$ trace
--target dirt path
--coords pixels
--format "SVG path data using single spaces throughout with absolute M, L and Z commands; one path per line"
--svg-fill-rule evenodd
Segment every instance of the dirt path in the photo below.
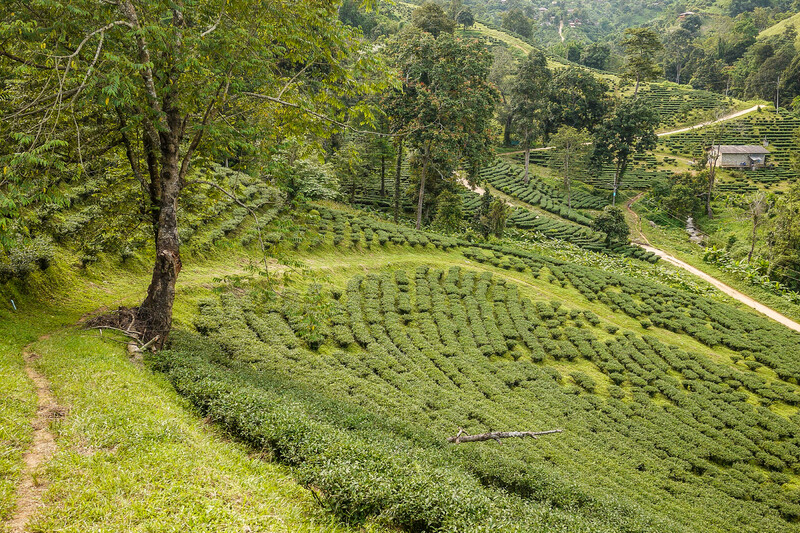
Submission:
M 674 134 L 686 132 L 696 129 L 737 118 L 755 111 L 762 105 L 757 105 L 748 109 L 735 112 L 729 114 L 721 117 L 718 119 L 704 122 L 683 128 L 660 133 L 656 134 L 660 137 L 668 136 Z
M 34 431 L 32 445 L 23 457 L 24 465 L 18 490 L 18 498 L 16 511 L 7 525 L 9 533 L 23 533 L 27 531 L 27 524 L 36 511 L 42 504 L 42 496 L 46 487 L 41 478 L 41 468 L 53 455 L 56 449 L 54 437 L 49 428 L 50 421 L 65 416 L 65 410 L 57 404 L 50 391 L 49 384 L 45 377 L 33 368 L 33 362 L 39 357 L 27 347 L 23 351 L 26 373 L 34 384 L 38 399 L 38 406 L 36 416 L 32 423 Z
M 762 106 L 758 105 L 744 110 L 734 112 L 714 120 L 700 123 L 690 126 L 657 134 L 658 137 L 662 137 L 694 130 L 718 123 L 734 119 L 755 111 Z M 524 150 L 507 152 L 498 155 L 504 156 L 522 154 Z M 549 146 L 545 147 L 532 148 L 531 151 L 542 151 L 551 150 L 555 147 Z M 691 160 L 685 159 L 686 162 L 691 163 Z M 588 146 L 593 143 L 587 143 Z
M 646 193 L 642 192 L 626 202 L 625 207 L 634 222 L 633 229 L 636 233 L 632 242 L 646 250 L 653 253 L 672 265 L 679 267 L 704 280 L 724 293 L 764 315 L 793 330 L 800 332 L 800 324 L 731 287 L 697 268 L 663 251 L 652 246 L 641 230 L 641 219 L 630 207 Z

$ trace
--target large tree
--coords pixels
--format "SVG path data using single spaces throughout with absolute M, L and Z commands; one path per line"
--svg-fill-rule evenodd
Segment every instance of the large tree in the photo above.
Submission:
M 617 191 L 633 155 L 639 153 L 643 153 L 655 147 L 657 140 L 655 128 L 659 121 L 658 116 L 641 98 L 623 101 L 618 101 L 615 107 L 595 131 L 593 159 L 597 165 L 608 164 L 613 165 L 614 169 L 612 204 L 616 203 Z
M 532 22 L 520 8 L 515 7 L 508 10 L 508 12 L 503 16 L 502 23 L 502 27 L 525 38 L 530 38 L 532 34 Z
M 656 55 L 663 49 L 657 33 L 651 29 L 644 27 L 637 27 L 624 30 L 624 37 L 620 43 L 625 50 L 626 60 L 622 74 L 625 79 L 635 80 L 634 96 L 637 95 L 641 83 L 655 79 L 662 75 L 663 71 L 659 66 L 656 60 Z
M 615 206 L 606 206 L 602 212 L 595 217 L 592 224 L 592 228 L 606 235 L 605 243 L 608 246 L 619 243 L 627 244 L 630 231 L 628 224 L 625 220 L 624 215 L 621 209 Z
M 608 45 L 600 43 L 592 43 L 583 48 L 580 55 L 580 63 L 588 67 L 601 70 L 605 69 L 611 54 L 611 50 Z
M 531 145 L 534 140 L 541 137 L 545 140 L 552 126 L 552 107 L 550 95 L 550 83 L 553 75 L 547 66 L 547 60 L 543 53 L 534 49 L 519 66 L 511 92 L 512 102 L 512 122 L 517 132 L 521 135 L 525 154 L 523 179 L 526 184 L 529 180 L 529 165 Z
M 779 197 L 770 212 L 769 228 L 767 234 L 767 243 L 769 247 L 770 261 L 770 276 L 779 278 L 782 282 L 796 290 L 800 290 L 800 184 L 795 184 L 789 191 Z
M 402 87 L 386 99 L 386 112 L 407 144 L 416 152 L 412 162 L 418 182 L 416 224 L 418 229 L 422 226 L 427 197 L 436 198 L 443 183 L 448 182 L 456 168 L 465 168 L 471 180 L 475 177 L 478 169 L 491 158 L 491 123 L 498 94 L 487 80 L 492 58 L 482 40 L 458 38 L 442 32 L 437 39 L 430 33 L 410 28 L 399 34 L 389 47 L 394 62 L 401 76 Z
M 571 184 L 573 176 L 580 175 L 587 167 L 589 153 L 591 152 L 591 136 L 584 130 L 578 130 L 570 126 L 562 126 L 551 139 L 551 144 L 553 148 L 551 155 L 551 164 L 557 168 L 562 180 L 563 185 L 567 193 L 568 207 L 571 210 Z
M 674 72 L 674 82 L 680 84 L 683 71 L 694 50 L 693 38 L 691 32 L 681 27 L 679 27 L 666 34 L 663 42 L 664 52 L 664 63 L 665 71 L 668 69 Z
M 128 170 L 141 186 L 140 205 L 129 206 L 133 210 L 142 209 L 151 224 L 155 246 L 155 262 L 146 297 L 136 310 L 137 330 L 162 347 L 171 327 L 175 285 L 182 267 L 177 223 L 182 193 L 187 186 L 200 186 L 192 172 L 236 153 L 258 153 L 269 139 L 314 127 L 314 123 L 303 118 L 319 117 L 342 96 L 354 93 L 360 84 L 355 81 L 372 63 L 362 55 L 358 61 L 349 61 L 350 52 L 361 47 L 356 35 L 338 21 L 336 2 L 310 0 L 299 10 L 294 2 L 229 0 L 198 2 L 123 0 L 102 3 L 91 0 L 5 1 L 0 8 L 1 54 L 4 72 L 8 74 L 2 106 L 14 140 L 2 146 L 5 171 L 5 192 L 15 188 L 48 189 L 69 169 L 76 171 L 91 165 L 91 159 L 116 151 L 127 161 Z
M 503 145 L 510 146 L 512 129 L 513 111 L 512 89 L 515 81 L 516 65 L 514 58 L 506 48 L 497 46 L 492 50 L 493 56 L 493 61 L 490 69 L 489 80 L 498 90 L 500 99 L 497 108 L 498 119 L 503 126 Z
M 599 78 L 584 69 L 568 67 L 556 72 L 551 82 L 549 94 L 552 105 L 551 114 L 546 128 L 548 132 L 553 130 L 560 125 L 570 126 L 576 129 L 592 132 L 601 121 L 608 109 L 610 102 L 607 92 L 609 87 Z
M 455 29 L 455 22 L 444 10 L 440 5 L 432 1 L 428 1 L 412 12 L 412 20 L 413 24 L 423 31 L 432 34 L 434 38 L 438 37 L 441 33 L 453 33 Z

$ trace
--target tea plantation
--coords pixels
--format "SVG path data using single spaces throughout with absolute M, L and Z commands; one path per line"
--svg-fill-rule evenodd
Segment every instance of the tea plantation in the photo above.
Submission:
M 192 331 L 175 333 L 170 350 L 156 355 L 153 362 L 198 409 L 238 438 L 293 467 L 296 475 L 332 513 L 356 523 L 369 517 L 411 531 L 799 531 L 800 399 L 800 334 L 722 303 L 642 279 L 627 277 L 500 244 L 473 245 L 408 230 L 392 232 L 365 217 L 321 209 L 322 247 L 337 243 L 363 255 L 366 267 L 277 300 L 235 290 L 201 301 Z M 460 428 L 471 434 L 491 431 L 564 429 L 563 433 L 528 439 L 448 444 Z M 391 253 L 380 261 L 381 245 L 418 252 L 415 259 L 392 265 Z M 296 248 L 314 253 L 306 241 L 321 238 L 310 229 Z
M 718 185 L 719 190 L 740 193 L 752 191 L 758 185 L 768 188 L 783 181 L 796 179 L 797 175 L 790 167 L 790 151 L 796 148 L 792 139 L 794 133 L 800 126 L 800 119 L 783 110 L 779 113 L 770 112 L 752 113 L 744 117 L 727 122 L 718 128 L 720 132 L 716 142 L 720 144 L 749 145 L 760 145 L 765 142 L 769 151 L 768 162 L 774 163 L 773 167 L 750 171 L 736 177 L 733 182 L 722 183 Z M 708 133 L 703 130 L 697 130 L 663 137 L 661 141 L 663 151 L 673 154 L 692 156 L 706 143 L 710 143 Z

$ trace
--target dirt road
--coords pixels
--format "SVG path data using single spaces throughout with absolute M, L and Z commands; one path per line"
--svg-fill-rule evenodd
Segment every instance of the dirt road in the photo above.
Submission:
M 667 262 L 685 270 L 707 282 L 729 296 L 741 302 L 762 314 L 791 329 L 800 332 L 800 324 L 731 287 L 710 275 L 691 265 L 651 245 L 641 230 L 641 221 L 638 215 L 631 209 L 632 205 L 646 193 L 641 193 L 625 203 L 626 209 L 634 221 L 633 230 L 639 235 L 634 235 L 633 243 L 658 256 Z
M 764 106 L 757 105 L 748 109 L 735 112 L 723 116 L 718 119 L 704 122 L 683 128 L 660 133 L 657 133 L 658 137 L 662 137 L 685 132 L 722 122 L 734 119 L 755 111 L 759 108 Z

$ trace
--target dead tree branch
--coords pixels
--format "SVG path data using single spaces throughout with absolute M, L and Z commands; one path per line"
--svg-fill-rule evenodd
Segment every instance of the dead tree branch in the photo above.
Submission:
M 467 434 L 467 432 L 460 427 L 457 436 L 447 438 L 448 442 L 456 444 L 467 442 L 475 442 L 491 440 L 495 440 L 502 445 L 501 438 L 519 438 L 530 437 L 535 439 L 539 436 L 544 435 L 563 432 L 563 429 L 557 429 L 538 432 L 522 431 L 494 432 L 472 435 Z

